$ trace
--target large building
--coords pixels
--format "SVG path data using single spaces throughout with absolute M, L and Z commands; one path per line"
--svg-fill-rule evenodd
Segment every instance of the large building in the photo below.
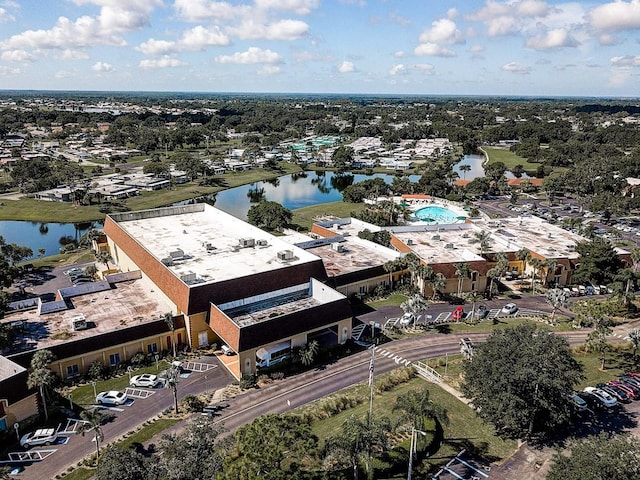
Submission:
M 343 343 L 350 338 L 352 313 L 346 297 L 327 285 L 328 277 L 321 259 L 311 253 L 288 243 L 224 212 L 205 204 L 190 205 L 108 215 L 106 219 L 104 229 L 111 255 L 121 272 L 140 271 L 143 279 L 149 281 L 170 305 L 175 316 L 183 316 L 186 330 L 186 341 L 192 348 L 222 342 L 237 353 L 236 361 L 226 363 L 235 376 L 256 372 L 256 350 L 287 342 L 292 347 L 301 346 L 316 338 L 324 342 Z

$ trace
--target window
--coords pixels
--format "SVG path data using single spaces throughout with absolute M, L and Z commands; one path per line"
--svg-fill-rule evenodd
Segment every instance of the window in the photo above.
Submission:
M 208 335 L 206 331 L 203 331 L 198 333 L 198 343 L 199 347 L 205 347 L 209 345 Z
M 79 375 L 79 371 L 77 363 L 72 365 L 66 367 L 66 374 L 67 378 L 72 378 Z
M 115 366 L 119 364 L 120 362 L 120 356 L 117 352 L 116 354 L 110 354 L 109 357 L 109 362 L 110 366 Z
M 367 293 L 367 289 L 366 286 L 360 286 L 359 289 L 359 293 L 363 295 Z
M 147 347 L 148 354 L 153 354 L 157 353 L 158 349 L 157 348 L 157 344 L 155 343 L 150 343 L 152 344 L 148 344 Z

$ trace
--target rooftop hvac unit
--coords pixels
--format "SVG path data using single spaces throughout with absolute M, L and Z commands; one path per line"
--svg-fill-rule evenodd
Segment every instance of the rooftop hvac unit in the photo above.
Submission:
M 178 248 L 174 251 L 169 252 L 169 256 L 173 259 L 179 259 L 184 257 L 184 252 L 183 250 Z
M 452 243 L 448 243 L 446 244 L 445 244 L 444 248 L 449 249 L 454 249 L 454 244 Z
M 244 248 L 250 247 L 254 247 L 255 245 L 255 239 L 253 238 L 241 238 L 239 241 L 239 245 Z
M 259 246 L 267 246 L 268 244 L 267 240 L 263 239 L 259 239 L 261 240 L 257 240 L 256 243 Z
M 195 281 L 196 279 L 197 278 L 195 273 L 193 272 L 188 272 L 186 273 L 181 275 L 181 277 L 180 277 L 183 282 L 188 283 Z
M 173 259 L 174 258 L 168 257 L 164 258 L 160 261 L 166 266 L 171 266 L 174 264 Z
M 344 251 L 344 247 L 342 244 L 338 243 L 332 243 L 331 245 L 331 249 L 334 251 L 338 252 L 342 252 Z
M 277 253 L 277 259 L 280 261 L 288 261 L 293 259 L 294 257 L 293 251 L 289 250 L 283 250 L 278 252 Z
M 407 245 L 412 245 L 414 244 L 413 239 L 407 239 Z
M 441 239 L 440 235 L 433 235 L 431 239 L 436 241 L 440 241 Z
M 468 233 L 463 233 L 462 236 L 462 238 L 469 238 L 469 237 Z
M 217 249 L 212 243 L 207 242 L 207 243 L 204 244 L 206 251 L 209 252 L 213 251 Z

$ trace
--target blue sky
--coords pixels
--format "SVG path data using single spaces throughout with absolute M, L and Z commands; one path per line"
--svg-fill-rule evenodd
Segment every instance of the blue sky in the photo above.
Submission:
M 535 0 L 233 0 L 0 0 L 0 89 L 20 89 L 234 92 L 430 94 L 637 97 L 640 66 L 640 0 L 566 2 Z

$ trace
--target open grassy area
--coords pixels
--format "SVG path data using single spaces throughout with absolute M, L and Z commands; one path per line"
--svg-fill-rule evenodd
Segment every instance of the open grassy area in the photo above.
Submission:
M 137 444 L 143 444 L 148 441 L 156 435 L 158 434 L 183 420 L 179 418 L 163 418 L 156 420 L 149 424 L 144 426 L 138 431 L 120 442 L 117 443 L 117 446 L 122 449 L 128 449 L 135 448 Z
M 144 192 L 140 195 L 126 200 L 125 205 L 132 210 L 138 210 L 159 207 L 200 196 L 214 193 L 229 188 L 275 178 L 301 170 L 299 166 L 283 162 L 281 171 L 270 171 L 258 169 L 234 173 L 227 173 L 218 177 L 218 184 L 211 186 L 202 186 L 198 184 L 200 180 L 175 187 L 152 192 Z M 39 222 L 75 223 L 99 220 L 104 218 L 105 214 L 99 211 L 99 206 L 73 206 L 67 203 L 42 201 L 24 197 L 19 200 L 2 199 L 0 207 L 0 220 L 21 220 Z
M 404 302 L 409 298 L 402 294 L 393 294 L 385 298 L 368 302 L 367 301 L 367 306 L 375 309 L 386 306 L 398 306 Z
M 96 472 L 95 469 L 84 467 L 80 467 L 73 470 L 73 471 L 63 477 L 66 480 L 87 480 L 93 478 Z
M 489 163 L 503 162 L 509 170 L 520 164 L 528 171 L 536 171 L 538 164 L 529 163 L 527 159 L 519 156 L 507 149 L 501 148 L 483 147 L 482 150 L 487 153 Z
M 365 208 L 365 204 L 358 203 L 336 202 L 330 202 L 301 208 L 293 211 L 292 224 L 296 225 L 303 230 L 309 230 L 319 217 L 330 215 L 338 217 L 350 217 L 352 212 L 360 212 Z

